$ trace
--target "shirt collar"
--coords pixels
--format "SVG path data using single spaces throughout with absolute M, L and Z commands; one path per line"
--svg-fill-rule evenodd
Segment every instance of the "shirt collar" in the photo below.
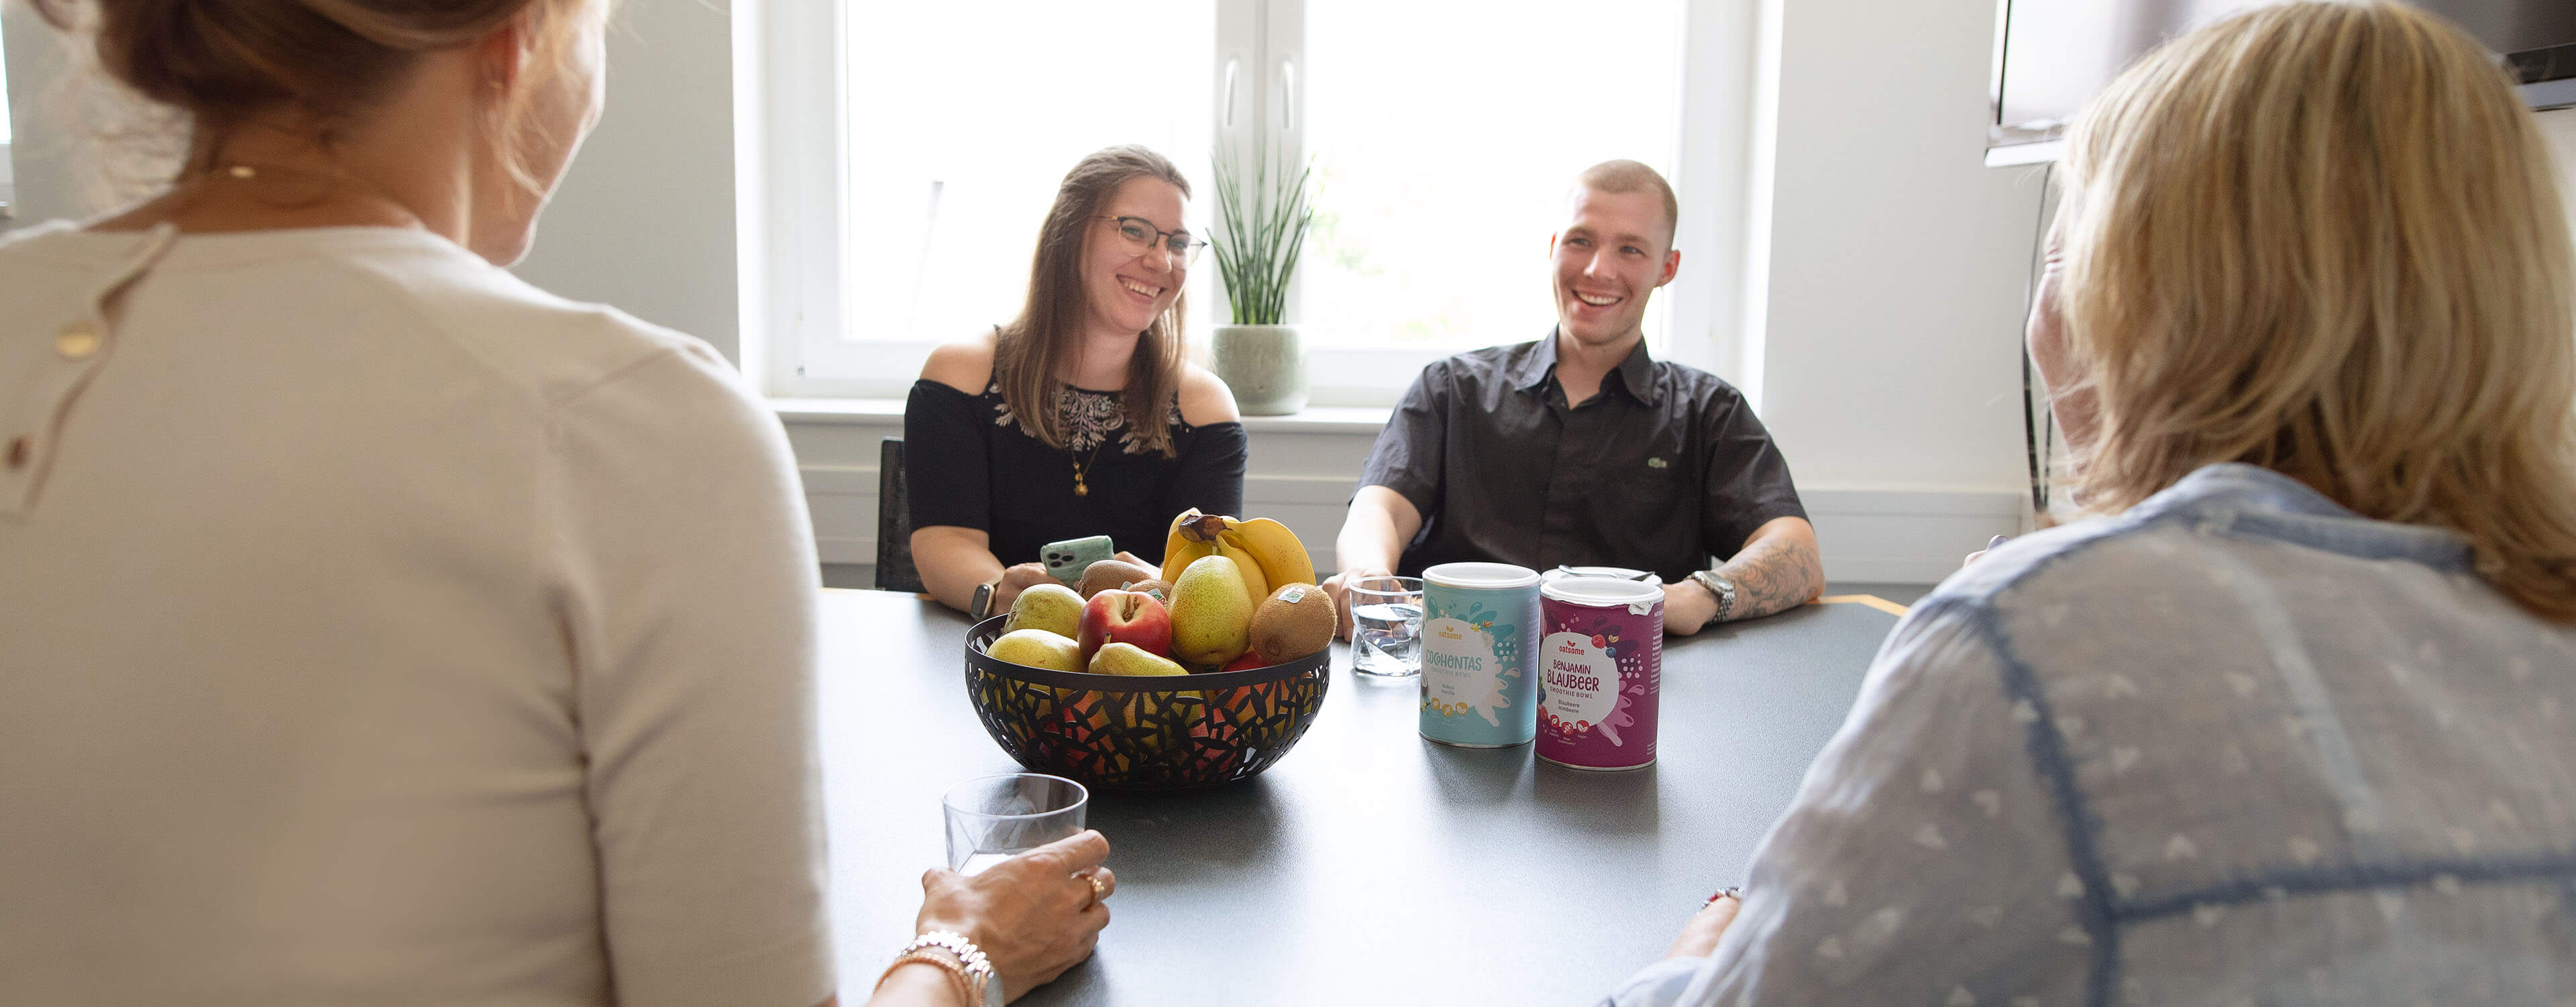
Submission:
M 1631 396 L 1648 407 L 1659 407 L 1662 403 L 1661 390 L 1653 379 L 1653 359 L 1641 338 L 1631 352 L 1612 372 Z M 1557 362 L 1555 343 L 1560 332 L 1552 328 L 1547 336 L 1540 340 L 1512 376 L 1514 388 L 1525 391 L 1541 387 L 1551 378 Z
M 2139 519 L 2172 518 L 2188 522 L 2208 531 L 2252 535 L 2366 559 L 2407 561 L 2447 571 L 2466 571 L 2472 568 L 2471 548 L 2465 536 L 2449 528 L 2373 520 L 2362 517 L 2301 482 L 2279 472 L 2240 462 L 2207 465 L 2135 507 L 2128 516 Z

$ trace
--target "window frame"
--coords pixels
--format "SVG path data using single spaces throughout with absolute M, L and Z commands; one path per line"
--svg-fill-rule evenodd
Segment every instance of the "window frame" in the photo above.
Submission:
M 843 277 L 846 230 L 845 27 L 838 3 L 827 0 L 770 0 L 736 5 L 738 189 L 743 368 L 771 396 L 805 398 L 902 398 L 936 341 L 846 342 Z M 1676 135 L 1675 185 L 1682 205 L 1676 245 L 1684 251 L 1684 278 L 1664 288 L 1669 321 L 1660 355 L 1710 370 L 1758 396 L 1761 341 L 1736 334 L 1761 331 L 1760 279 L 1745 270 L 1753 241 L 1767 242 L 1767 223 L 1749 210 L 1761 200 L 1759 83 L 1765 53 L 1776 49 L 1779 0 L 1686 0 L 1681 50 L 1684 92 Z M 1303 155 L 1305 0 L 1215 0 L 1217 37 L 1211 49 L 1213 142 L 1243 150 L 1267 133 L 1272 149 Z M 1461 351 L 1456 347 L 1314 346 L 1309 351 L 1310 402 L 1317 406 L 1391 407 L 1426 364 Z M 1300 321 L 1301 283 L 1291 283 L 1287 319 Z M 1192 350 L 1204 360 L 1209 333 L 1193 333 Z M 808 372 L 866 375 L 861 377 L 808 376 Z M 1641 35 L 1642 46 L 1664 41 Z

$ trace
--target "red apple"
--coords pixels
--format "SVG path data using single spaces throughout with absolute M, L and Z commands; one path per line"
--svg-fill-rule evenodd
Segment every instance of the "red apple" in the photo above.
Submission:
M 1085 604 L 1078 622 L 1078 643 L 1086 666 L 1091 656 L 1110 643 L 1128 643 L 1158 656 L 1169 656 L 1172 632 L 1169 614 L 1161 601 L 1146 593 L 1121 590 L 1104 590 L 1095 595 Z
M 1217 670 L 1226 672 L 1252 670 L 1271 666 L 1271 664 L 1255 653 L 1249 651 Z

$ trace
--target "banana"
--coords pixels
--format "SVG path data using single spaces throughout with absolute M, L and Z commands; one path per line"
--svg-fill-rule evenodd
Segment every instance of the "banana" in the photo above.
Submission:
M 1235 561 L 1248 595 L 1256 606 L 1264 599 L 1268 599 L 1270 589 L 1264 569 L 1254 555 L 1237 544 L 1231 534 L 1221 537 L 1219 542 L 1220 554 Z
M 1291 583 L 1318 584 L 1311 558 L 1297 536 L 1282 523 L 1267 517 L 1238 522 L 1226 536 L 1241 546 L 1257 560 L 1270 588 L 1274 590 Z
M 1279 521 L 1263 518 L 1244 520 L 1222 515 L 1206 515 L 1193 508 L 1174 518 L 1167 539 L 1163 578 L 1173 582 L 1191 562 L 1208 555 L 1226 555 L 1236 560 L 1252 599 L 1266 599 L 1270 591 L 1290 583 L 1317 584 L 1310 556 L 1294 533 Z

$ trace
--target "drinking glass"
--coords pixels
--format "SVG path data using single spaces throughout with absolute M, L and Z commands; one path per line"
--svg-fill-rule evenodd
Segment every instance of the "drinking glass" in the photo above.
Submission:
M 1072 780 L 1043 774 L 1015 773 L 974 778 L 953 786 L 942 796 L 949 868 L 971 876 L 1020 853 L 1081 833 L 1085 828 L 1087 789 Z
M 1392 677 L 1417 675 L 1420 671 L 1420 634 L 1423 617 L 1423 583 L 1418 577 L 1374 576 L 1356 580 L 1347 588 L 1354 619 L 1353 668 L 1361 674 Z

